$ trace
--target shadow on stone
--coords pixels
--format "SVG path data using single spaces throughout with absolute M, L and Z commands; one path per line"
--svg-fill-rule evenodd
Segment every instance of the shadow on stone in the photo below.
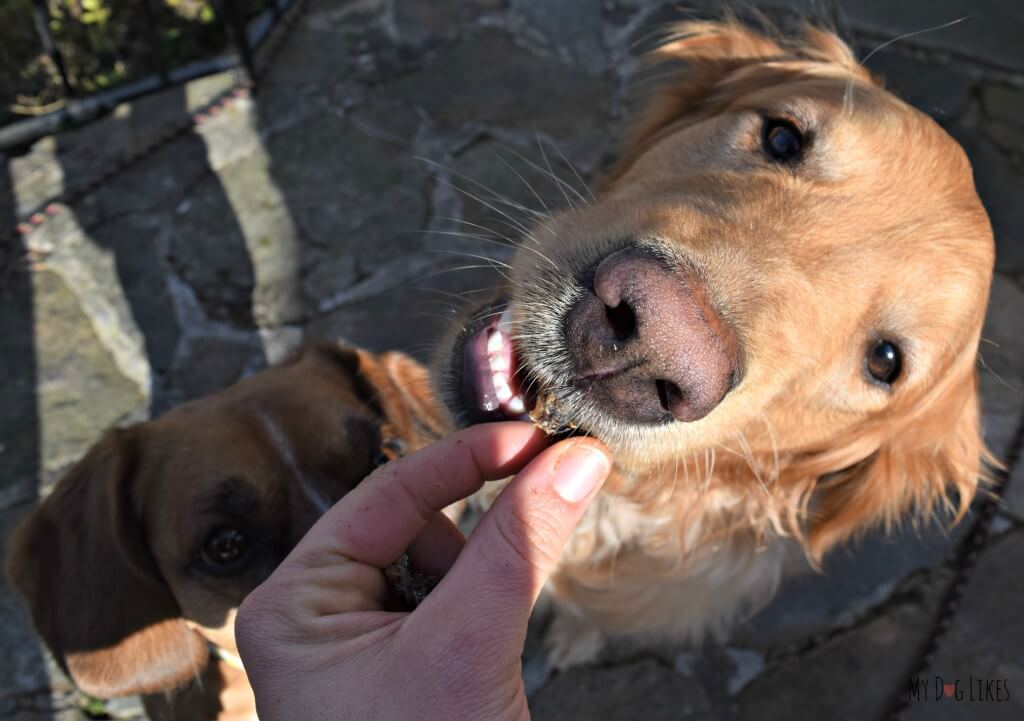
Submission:
M 253 305 L 255 277 L 245 238 L 232 203 L 211 162 L 206 142 L 199 132 L 191 130 L 146 158 L 144 163 L 131 166 L 95 188 L 73 209 L 76 224 L 99 253 L 93 266 L 102 267 L 104 254 L 112 261 L 114 278 L 106 285 L 98 275 L 92 278 L 97 287 L 86 289 L 107 297 L 111 307 L 126 305 L 130 318 L 122 319 L 121 324 L 138 330 L 141 353 L 148 369 L 149 416 L 157 416 L 183 398 L 171 377 L 177 366 L 188 365 L 188 358 L 179 359 L 185 333 L 176 296 L 183 292 L 194 295 L 206 316 L 243 332 L 255 332 Z M 185 122 L 190 111 L 185 86 L 166 91 L 103 122 L 57 137 L 57 160 L 63 172 L 65 189 L 72 192 L 95 177 L 97 163 L 105 158 L 130 156 L 167 129 Z M 196 232 L 199 224 L 206 232 Z
M 0 405 L 0 547 L 7 548 L 7 537 L 36 499 L 40 452 L 40 426 L 37 409 L 37 368 L 32 280 L 28 250 L 20 237 L 0 246 L 0 322 L 6 350 L 0 356 L 0 376 L 3 380 L 3 401 Z M 0 662 L 0 717 L 29 721 L 45 721 L 53 718 L 51 711 L 53 692 L 43 651 L 31 630 L 31 625 L 20 600 L 9 586 L 5 575 L 0 575 L 0 624 L 5 652 Z M 0 157 L 0 229 L 14 228 L 17 218 L 17 204 L 5 156 Z

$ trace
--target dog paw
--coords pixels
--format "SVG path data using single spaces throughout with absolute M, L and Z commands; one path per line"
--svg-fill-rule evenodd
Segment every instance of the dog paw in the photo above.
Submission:
M 601 631 L 572 616 L 556 613 L 547 631 L 544 642 L 550 666 L 559 671 L 596 661 L 606 644 L 606 637 Z

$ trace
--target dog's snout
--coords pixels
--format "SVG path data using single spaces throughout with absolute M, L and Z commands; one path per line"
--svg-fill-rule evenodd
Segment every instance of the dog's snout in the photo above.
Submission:
M 656 423 L 669 420 L 692 421 L 702 418 L 719 403 L 731 387 L 738 367 L 735 336 L 706 300 L 701 284 L 693 273 L 673 268 L 649 253 L 629 247 L 605 257 L 596 268 L 592 284 L 570 310 L 567 318 L 566 341 L 575 365 L 576 383 L 602 411 L 625 422 Z

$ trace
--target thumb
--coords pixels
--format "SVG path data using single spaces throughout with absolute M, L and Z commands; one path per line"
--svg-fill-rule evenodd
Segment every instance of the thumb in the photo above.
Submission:
M 414 614 L 430 624 L 457 622 L 462 634 L 525 634 L 526 623 L 537 597 L 557 564 L 563 547 L 610 472 L 611 462 L 608 450 L 594 438 L 573 438 L 548 448 L 527 465 L 507 486 L 481 520 L 449 573 Z

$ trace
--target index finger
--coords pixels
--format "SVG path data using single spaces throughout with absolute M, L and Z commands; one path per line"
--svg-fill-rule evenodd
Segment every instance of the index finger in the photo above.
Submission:
M 546 435 L 526 422 L 501 422 L 475 426 L 462 430 L 411 455 L 389 463 L 376 470 L 318 520 L 295 550 L 293 557 L 298 560 L 311 553 L 340 554 L 348 558 L 383 569 L 395 562 L 424 528 L 431 517 L 450 504 L 477 491 L 486 480 L 497 480 L 515 474 L 546 446 Z

